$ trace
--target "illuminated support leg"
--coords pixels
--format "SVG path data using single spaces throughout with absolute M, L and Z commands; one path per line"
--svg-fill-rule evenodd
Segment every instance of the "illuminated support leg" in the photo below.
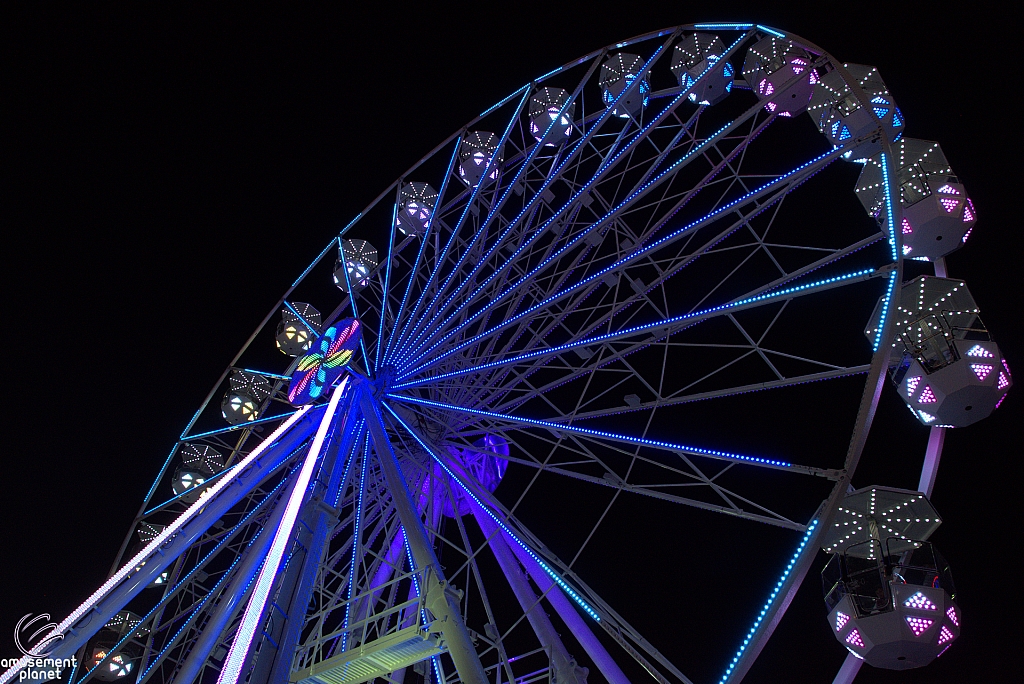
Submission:
M 285 488 L 276 504 L 273 512 L 257 539 L 248 547 L 234 580 L 222 595 L 215 610 L 203 627 L 201 635 L 191 649 L 183 665 L 175 676 L 176 681 L 191 682 L 196 680 L 207 660 L 212 649 L 219 643 L 226 627 L 243 604 L 243 600 L 249 593 L 253 579 L 259 571 L 274 536 L 274 532 L 280 524 L 286 508 L 286 503 L 293 489 L 293 485 Z
M 350 400 L 337 426 L 335 438 L 324 458 L 320 477 L 327 480 L 322 490 L 315 493 L 306 506 L 307 510 L 298 531 L 296 547 L 290 560 L 273 607 L 282 619 L 273 620 L 260 655 L 255 662 L 249 682 L 285 682 L 289 679 L 294 653 L 304 625 L 305 610 L 315 585 L 317 571 L 323 558 L 329 534 L 337 523 L 337 512 L 332 505 L 336 500 L 339 489 L 344 485 L 345 467 L 352 449 L 362 432 L 358 414 Z
M 386 433 L 378 407 L 365 382 L 357 386 L 361 410 L 367 422 L 382 469 L 409 543 L 417 568 L 423 571 L 423 591 L 425 603 L 440 626 L 440 631 L 463 684 L 487 684 L 487 679 L 481 663 L 468 634 L 455 593 L 451 591 L 428 539 Z
M 536 583 L 576 639 L 583 647 L 607 681 L 611 684 L 630 684 L 629 680 L 596 637 L 565 595 L 550 577 L 527 552 L 516 544 L 508 544 L 516 556 Z
M 255 646 L 260 642 L 256 635 L 266 618 L 272 590 L 280 574 L 285 554 L 294 541 L 294 528 L 303 505 L 308 496 L 309 486 L 328 432 L 335 425 L 340 399 L 347 394 L 351 395 L 351 386 L 347 377 L 334 389 L 320 425 L 299 470 L 290 476 L 295 480 L 288 498 L 281 521 L 274 531 L 274 537 L 253 588 L 241 620 L 217 680 L 217 684 L 235 684 L 246 679 L 245 675 L 251 666 Z
M 497 525 L 485 514 L 474 508 L 474 516 L 487 538 L 492 551 L 544 649 L 549 653 L 552 670 L 554 674 L 553 681 L 561 683 L 586 684 L 586 670 L 577 666 L 576 661 L 570 656 L 547 615 L 543 610 L 540 601 L 524 576 L 520 567 Z M 557 588 L 552 591 L 560 592 Z

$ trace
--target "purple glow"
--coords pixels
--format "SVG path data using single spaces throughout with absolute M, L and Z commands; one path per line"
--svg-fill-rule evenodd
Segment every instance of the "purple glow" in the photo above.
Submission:
M 922 391 L 920 397 L 918 398 L 918 402 L 923 404 L 930 403 L 936 403 L 937 400 L 932 389 L 930 385 L 926 385 Z
M 954 195 L 958 195 L 961 193 L 951 186 L 947 184 L 938 188 L 936 192 L 943 194 Z
M 905 256 L 909 255 L 912 251 L 912 247 L 908 245 L 904 244 L 902 247 L 902 251 L 904 256 Z
M 904 235 L 913 233 L 913 229 L 912 229 L 911 225 L 906 217 L 904 217 L 901 222 L 902 232 Z
M 904 618 L 917 638 L 934 624 L 934 620 L 926 618 L 922 618 L 914 616 L 908 616 Z
M 937 643 L 939 645 L 943 644 L 952 640 L 956 637 L 954 635 L 944 624 L 941 628 L 939 637 Z
M 921 592 L 917 592 L 904 602 L 904 606 L 925 610 L 938 610 L 937 606 L 932 602 Z
M 950 606 L 946 611 L 946 615 L 955 626 L 959 627 L 959 622 L 956 610 L 954 606 Z
M 446 449 L 451 460 L 467 473 L 471 474 L 484 489 L 493 493 L 502 479 L 508 467 L 509 446 L 506 440 L 500 436 L 488 434 L 473 443 L 473 448 L 462 449 L 448 444 Z M 428 479 L 423 483 L 421 505 L 425 508 L 432 493 L 435 506 L 440 506 L 445 516 L 452 517 L 468 515 L 472 510 L 470 503 L 459 490 L 455 490 L 451 498 Z M 441 468 L 435 464 L 435 482 L 443 480 Z
M 845 641 L 847 644 L 851 644 L 862 648 L 866 647 L 857 629 L 853 629 L 846 638 Z
M 956 211 L 960 206 L 959 200 L 951 198 L 946 197 L 940 198 L 940 202 L 944 209 L 948 213 L 952 213 Z
M 836 615 L 836 632 L 841 631 L 849 621 L 850 617 L 840 611 Z
M 997 382 L 997 389 L 1002 389 L 1006 388 L 1009 384 L 1009 380 L 1006 375 L 1002 372 L 999 373 L 999 378 Z
M 1005 394 L 1004 394 L 995 405 L 994 409 L 998 409 L 1005 399 L 1007 395 Z
M 969 364 L 972 371 L 976 374 L 980 381 L 984 381 L 994 368 L 991 364 Z
M 1002 364 L 1006 371 L 1007 375 L 1013 376 L 1012 375 L 1012 374 L 1005 359 L 1002 359 Z
M 991 352 L 987 350 L 980 345 L 973 345 L 966 353 L 966 355 L 969 356 L 981 358 L 993 358 L 995 355 Z
M 758 91 L 761 96 L 766 97 L 772 95 L 774 92 L 774 87 L 772 83 L 765 78 L 760 81 L 758 88 Z M 775 109 L 773 107 L 772 111 Z
M 915 376 L 907 379 L 906 384 L 908 395 L 912 396 L 914 395 L 921 380 L 921 376 Z

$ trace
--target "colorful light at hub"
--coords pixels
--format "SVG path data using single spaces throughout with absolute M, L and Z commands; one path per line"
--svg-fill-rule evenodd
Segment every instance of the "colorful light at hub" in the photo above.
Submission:
M 361 325 L 357 319 L 347 319 L 330 326 L 312 346 L 313 350 L 299 360 L 288 393 L 289 402 L 298 405 L 310 403 L 321 396 L 337 379 L 351 360 L 361 338 Z

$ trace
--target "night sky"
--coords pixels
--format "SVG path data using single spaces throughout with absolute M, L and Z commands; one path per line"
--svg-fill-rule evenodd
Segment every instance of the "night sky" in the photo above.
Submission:
M 967 246 L 947 259 L 950 275 L 965 278 L 1012 369 L 1024 368 L 1024 339 L 1018 295 L 1020 147 L 1008 22 L 964 3 L 955 11 L 909 8 L 907 4 L 822 3 L 809 12 L 761 8 L 693 9 L 682 3 L 627 3 L 596 10 L 584 3 L 487 3 L 429 10 L 370 3 L 355 14 L 316 12 L 254 16 L 251 12 L 167 14 L 41 12 L 3 18 L 5 175 L 3 225 L 5 376 L 9 394 L 3 409 L 5 497 L 0 498 L 0 657 L 16 654 L 9 632 L 23 613 L 49 612 L 59 621 L 102 582 L 160 463 L 220 372 L 288 285 L 331 238 L 396 177 L 467 121 L 531 79 L 592 50 L 628 37 L 685 22 L 752 21 L 790 31 L 851 62 L 876 65 L 907 119 L 908 136 L 938 141 L 978 209 L 979 221 Z M 857 682 L 1007 681 L 1019 646 L 1018 554 L 1021 388 L 1016 388 L 992 418 L 949 435 L 932 502 L 946 521 L 932 539 L 952 563 L 964 616 L 963 636 L 939 661 L 922 670 L 897 673 L 863 668 Z M 846 653 L 826 632 L 817 565 L 747 682 L 830 681 Z M 915 489 L 926 437 L 887 385 L 879 412 L 900 415 L 880 422 L 854 485 L 884 484 Z M 685 644 L 686 651 L 733 652 L 756 612 L 753 604 L 702 644 Z M 915 451 L 887 450 L 887 430 L 917 430 Z M 727 591 L 709 567 L 707 587 L 659 587 L 657 591 Z M 724 657 L 703 681 L 718 680 Z M 715 564 L 698 554 L 687 561 Z M 751 581 L 774 584 L 758 572 Z

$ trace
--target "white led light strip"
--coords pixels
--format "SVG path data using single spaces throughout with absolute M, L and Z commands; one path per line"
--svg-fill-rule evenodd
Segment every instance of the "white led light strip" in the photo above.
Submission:
M 319 426 L 308 454 L 298 476 L 288 500 L 284 514 L 278 527 L 229 652 L 217 681 L 218 684 L 235 684 L 239 679 L 243 665 L 283 558 L 291 542 L 292 532 L 300 510 L 320 452 L 340 400 L 345 393 L 349 379 L 346 375 L 342 383 L 334 392 Z
M 314 406 L 308 405 L 302 407 L 262 442 L 236 467 L 209 489 L 209 495 L 198 500 L 194 503 L 172 523 L 153 539 L 133 558 L 129 561 L 56 627 L 43 641 L 50 641 L 53 636 L 64 634 L 83 616 L 95 608 L 104 597 L 132 573 L 161 546 L 198 513 L 209 504 L 216 495 L 231 484 L 242 472 L 270 446 L 274 444 Z M 0 684 L 4 684 L 12 680 L 18 671 L 30 664 L 35 658 L 26 655 L 0 676 Z

